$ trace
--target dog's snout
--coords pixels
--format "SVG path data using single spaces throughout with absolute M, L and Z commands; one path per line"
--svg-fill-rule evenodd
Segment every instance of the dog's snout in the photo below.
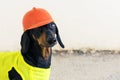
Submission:
M 50 30 L 47 30 L 46 33 L 46 43 L 47 47 L 53 47 L 57 42 L 56 36 L 54 32 Z
M 48 38 L 47 42 L 50 44 L 52 44 L 56 42 L 56 39 L 54 38 Z
M 56 41 L 55 37 L 52 41 L 54 44 Z

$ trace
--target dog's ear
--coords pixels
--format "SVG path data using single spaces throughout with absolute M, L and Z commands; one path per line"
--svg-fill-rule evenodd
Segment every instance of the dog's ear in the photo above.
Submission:
M 23 54 L 27 53 L 27 52 L 29 48 L 30 43 L 30 39 L 28 35 L 28 33 L 29 32 L 25 31 L 22 36 L 21 39 L 21 51 Z
M 64 48 L 64 44 L 63 44 L 61 39 L 59 33 L 57 26 L 56 27 L 56 33 L 58 42 L 62 48 Z

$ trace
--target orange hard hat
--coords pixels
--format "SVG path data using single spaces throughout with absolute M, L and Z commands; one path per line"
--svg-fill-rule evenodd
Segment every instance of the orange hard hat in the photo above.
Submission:
M 50 14 L 44 9 L 40 8 L 35 8 L 34 6 L 34 8 L 26 13 L 23 18 L 23 25 L 24 31 L 35 28 L 42 26 L 51 22 L 53 22 L 53 20 Z

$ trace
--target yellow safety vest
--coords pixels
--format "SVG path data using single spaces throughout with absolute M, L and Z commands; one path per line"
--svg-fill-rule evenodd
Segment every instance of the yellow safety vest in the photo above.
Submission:
M 31 66 L 25 62 L 20 52 L 0 52 L 0 80 L 9 80 L 8 73 L 11 69 L 13 66 L 15 68 L 18 73 L 19 73 L 23 80 L 49 80 L 50 72 L 50 67 L 49 69 L 39 68 Z

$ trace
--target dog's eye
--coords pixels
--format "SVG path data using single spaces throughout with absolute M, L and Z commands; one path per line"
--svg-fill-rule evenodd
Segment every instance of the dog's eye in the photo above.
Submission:
M 31 30 L 31 33 L 37 38 L 39 38 L 42 32 L 43 31 L 39 28 L 38 28 Z
M 51 24 L 50 29 L 54 32 L 56 32 L 56 25 L 55 24 Z
M 51 24 L 51 26 L 55 28 L 56 25 L 55 24 Z

